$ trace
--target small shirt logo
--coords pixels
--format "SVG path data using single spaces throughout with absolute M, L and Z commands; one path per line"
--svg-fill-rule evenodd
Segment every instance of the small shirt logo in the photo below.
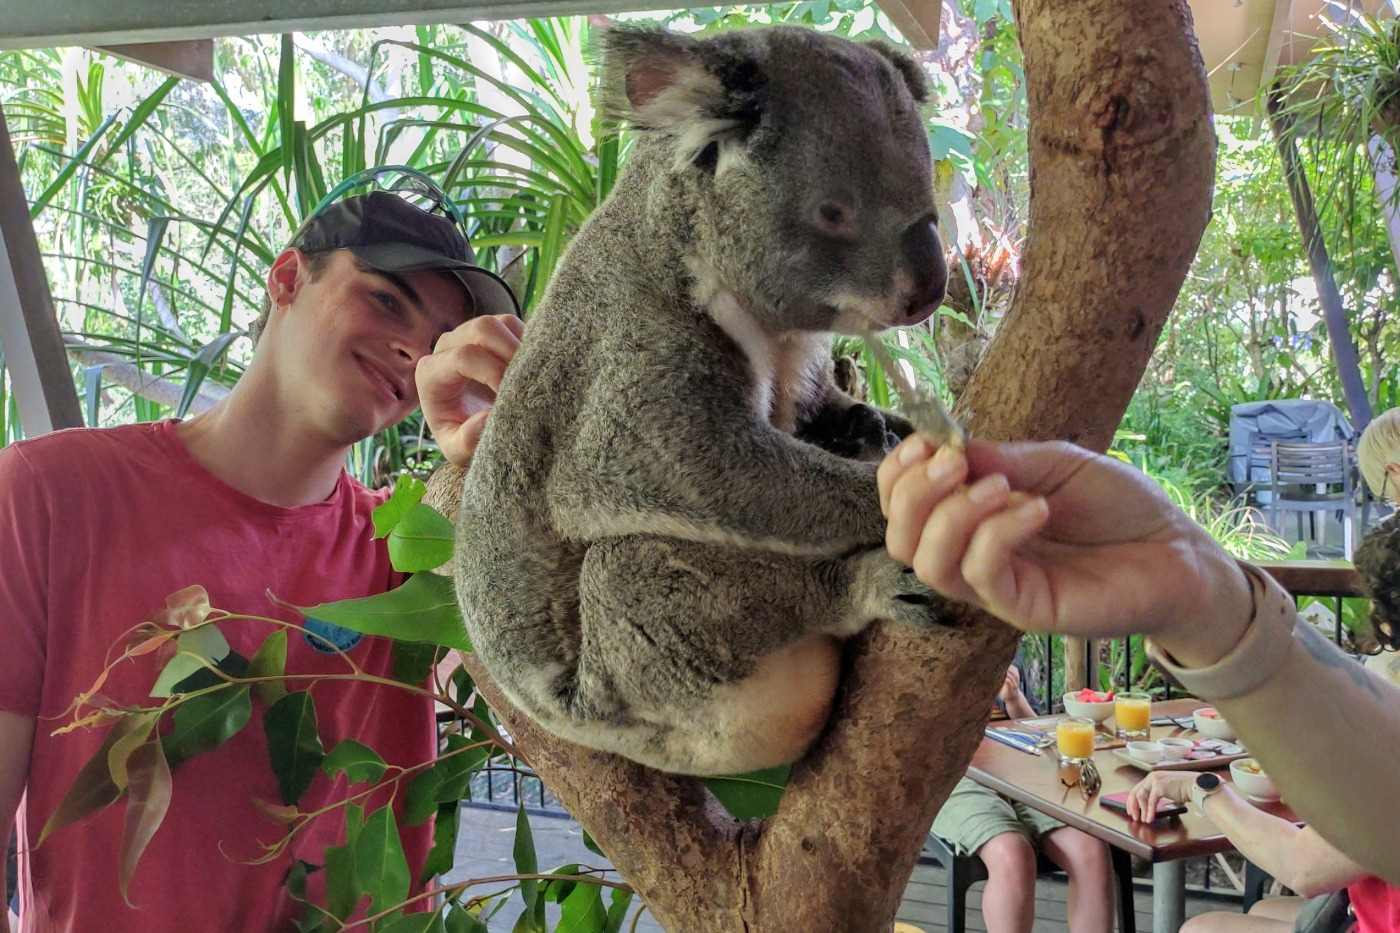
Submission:
M 325 621 L 314 617 L 307 617 L 304 626 L 303 637 L 311 647 L 321 653 L 332 654 L 338 651 L 344 653 L 349 652 L 363 640 L 363 634 Z

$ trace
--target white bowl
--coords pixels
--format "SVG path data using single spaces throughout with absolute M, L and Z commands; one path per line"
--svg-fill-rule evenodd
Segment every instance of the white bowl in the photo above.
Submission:
M 1231 777 L 1236 787 L 1252 799 L 1259 801 L 1271 802 L 1279 800 L 1281 796 L 1280 791 L 1264 771 L 1252 772 L 1246 768 L 1259 766 L 1254 758 L 1238 759 L 1230 763 Z
M 1104 722 L 1113 715 L 1115 703 L 1111 700 L 1102 702 L 1085 702 L 1075 699 L 1076 694 L 1071 693 L 1062 696 L 1065 712 L 1072 717 L 1090 719 L 1096 722 Z
M 1206 737 L 1221 740 L 1232 740 L 1236 737 L 1236 733 L 1227 721 L 1223 718 L 1209 718 L 1202 715 L 1202 713 L 1213 708 L 1203 708 L 1193 711 L 1193 723 L 1195 730 Z
M 1170 760 L 1184 760 L 1195 747 L 1193 740 L 1177 737 L 1168 737 L 1157 741 L 1162 746 L 1164 758 Z
M 1154 764 L 1162 760 L 1164 756 L 1164 749 L 1161 743 L 1152 741 L 1131 741 L 1126 744 L 1127 750 L 1130 757 L 1145 764 Z

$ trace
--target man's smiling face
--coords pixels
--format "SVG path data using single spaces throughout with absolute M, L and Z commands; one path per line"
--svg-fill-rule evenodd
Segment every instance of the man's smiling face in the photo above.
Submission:
M 419 403 L 413 374 L 418 360 L 431 352 L 438 338 L 473 316 L 470 294 L 454 275 L 438 271 L 386 273 L 371 268 L 344 249 L 332 252 L 319 276 L 310 276 L 305 255 L 293 249 L 278 259 L 271 276 L 290 285 L 290 299 L 280 311 L 282 318 L 276 330 L 274 351 L 281 370 L 303 394 L 299 404 L 331 438 L 350 444 L 403 420 Z

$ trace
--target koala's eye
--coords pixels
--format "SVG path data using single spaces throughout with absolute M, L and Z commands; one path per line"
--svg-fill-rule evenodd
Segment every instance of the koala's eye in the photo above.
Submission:
M 814 223 L 817 228 L 827 235 L 843 239 L 853 239 L 860 234 L 852 211 L 841 203 L 831 199 L 820 203 L 814 210 Z

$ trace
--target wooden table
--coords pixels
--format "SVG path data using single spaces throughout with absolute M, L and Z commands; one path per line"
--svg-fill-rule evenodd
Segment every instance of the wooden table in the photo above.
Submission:
M 1037 757 L 990 739 L 983 740 L 973 759 L 967 775 L 979 783 L 1091 835 L 1115 847 L 1153 862 L 1153 933 L 1176 933 L 1184 920 L 1185 880 L 1183 858 L 1231 851 L 1234 847 L 1209 819 L 1196 815 L 1195 810 L 1150 824 L 1132 822 L 1125 814 L 1103 807 L 1096 797 L 1085 801 L 1077 787 L 1066 787 L 1062 782 L 1054 747 Z M 1096 751 L 1094 759 L 1102 778 L 1101 795 L 1130 790 L 1145 774 L 1122 760 L 1110 750 Z M 1153 703 L 1153 717 L 1171 715 L 1185 720 L 1191 711 L 1205 704 L 1192 698 Z M 1171 726 L 1152 726 L 1152 739 L 1179 735 L 1196 738 L 1195 732 Z M 1297 822 L 1295 815 L 1285 804 L 1259 805 L 1267 812 Z M 1231 776 L 1227 767 L 1211 769 L 1228 782 Z

